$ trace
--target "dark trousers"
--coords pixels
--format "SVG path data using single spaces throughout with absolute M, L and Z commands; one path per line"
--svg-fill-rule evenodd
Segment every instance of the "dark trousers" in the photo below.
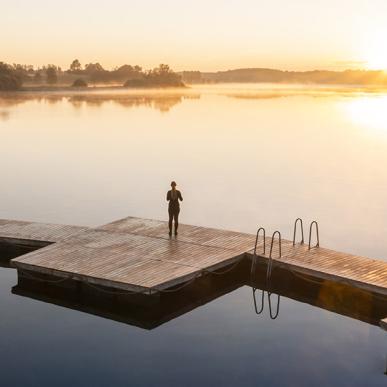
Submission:
M 174 225 L 175 233 L 177 232 L 178 226 L 178 218 L 180 210 L 180 208 L 170 208 L 168 209 L 169 215 L 169 231 L 172 232 L 172 223 L 174 220 Z

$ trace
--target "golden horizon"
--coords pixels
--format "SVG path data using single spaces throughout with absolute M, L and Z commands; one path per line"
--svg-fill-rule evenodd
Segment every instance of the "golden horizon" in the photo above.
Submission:
M 113 0 L 96 4 L 90 0 L 81 1 L 69 0 L 64 8 L 49 0 L 37 0 L 33 3 L 26 0 L 20 0 L 16 6 L 14 2 L 6 2 L 2 7 L 2 13 L 7 16 L 0 26 L 2 54 L 1 60 L 8 63 L 33 64 L 40 67 L 49 64 L 54 64 L 66 70 L 76 57 L 82 64 L 99 62 L 108 70 L 124 64 L 140 65 L 146 69 L 154 68 L 161 63 L 168 63 L 175 71 L 192 70 L 207 72 L 244 68 L 267 68 L 291 71 L 361 69 L 372 70 L 387 70 L 387 55 L 384 49 L 384 38 L 387 32 L 387 1 L 374 0 L 366 4 L 360 0 L 343 0 L 338 4 L 333 0 L 327 0 L 322 3 L 300 0 L 296 4 L 281 0 L 269 4 L 248 0 L 226 2 L 217 0 L 210 3 L 200 0 L 194 3 L 174 0 L 149 2 Z

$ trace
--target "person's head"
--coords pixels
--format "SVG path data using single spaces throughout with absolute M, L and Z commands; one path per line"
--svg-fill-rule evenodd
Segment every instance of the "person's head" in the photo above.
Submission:
M 172 181 L 171 184 L 172 189 L 176 189 L 176 185 L 177 185 L 175 181 Z

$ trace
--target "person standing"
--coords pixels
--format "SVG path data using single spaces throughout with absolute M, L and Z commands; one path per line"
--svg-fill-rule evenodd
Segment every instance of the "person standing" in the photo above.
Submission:
M 183 201 L 183 199 L 180 191 L 176 189 L 176 185 L 177 185 L 175 181 L 171 181 L 171 190 L 168 191 L 166 200 L 169 202 L 168 208 L 169 218 L 169 236 L 172 236 L 172 224 L 174 220 L 174 230 L 176 236 L 178 234 L 177 229 L 178 231 L 178 218 L 180 210 L 180 205 L 178 200 Z

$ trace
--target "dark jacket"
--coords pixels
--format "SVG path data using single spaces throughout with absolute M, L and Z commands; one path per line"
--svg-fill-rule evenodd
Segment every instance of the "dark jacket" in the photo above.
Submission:
M 169 209 L 178 209 L 180 208 L 179 201 L 183 201 L 183 199 L 180 191 L 178 190 L 176 190 L 176 195 L 175 199 L 172 199 L 172 190 L 167 191 L 167 195 L 166 200 L 169 201 Z

